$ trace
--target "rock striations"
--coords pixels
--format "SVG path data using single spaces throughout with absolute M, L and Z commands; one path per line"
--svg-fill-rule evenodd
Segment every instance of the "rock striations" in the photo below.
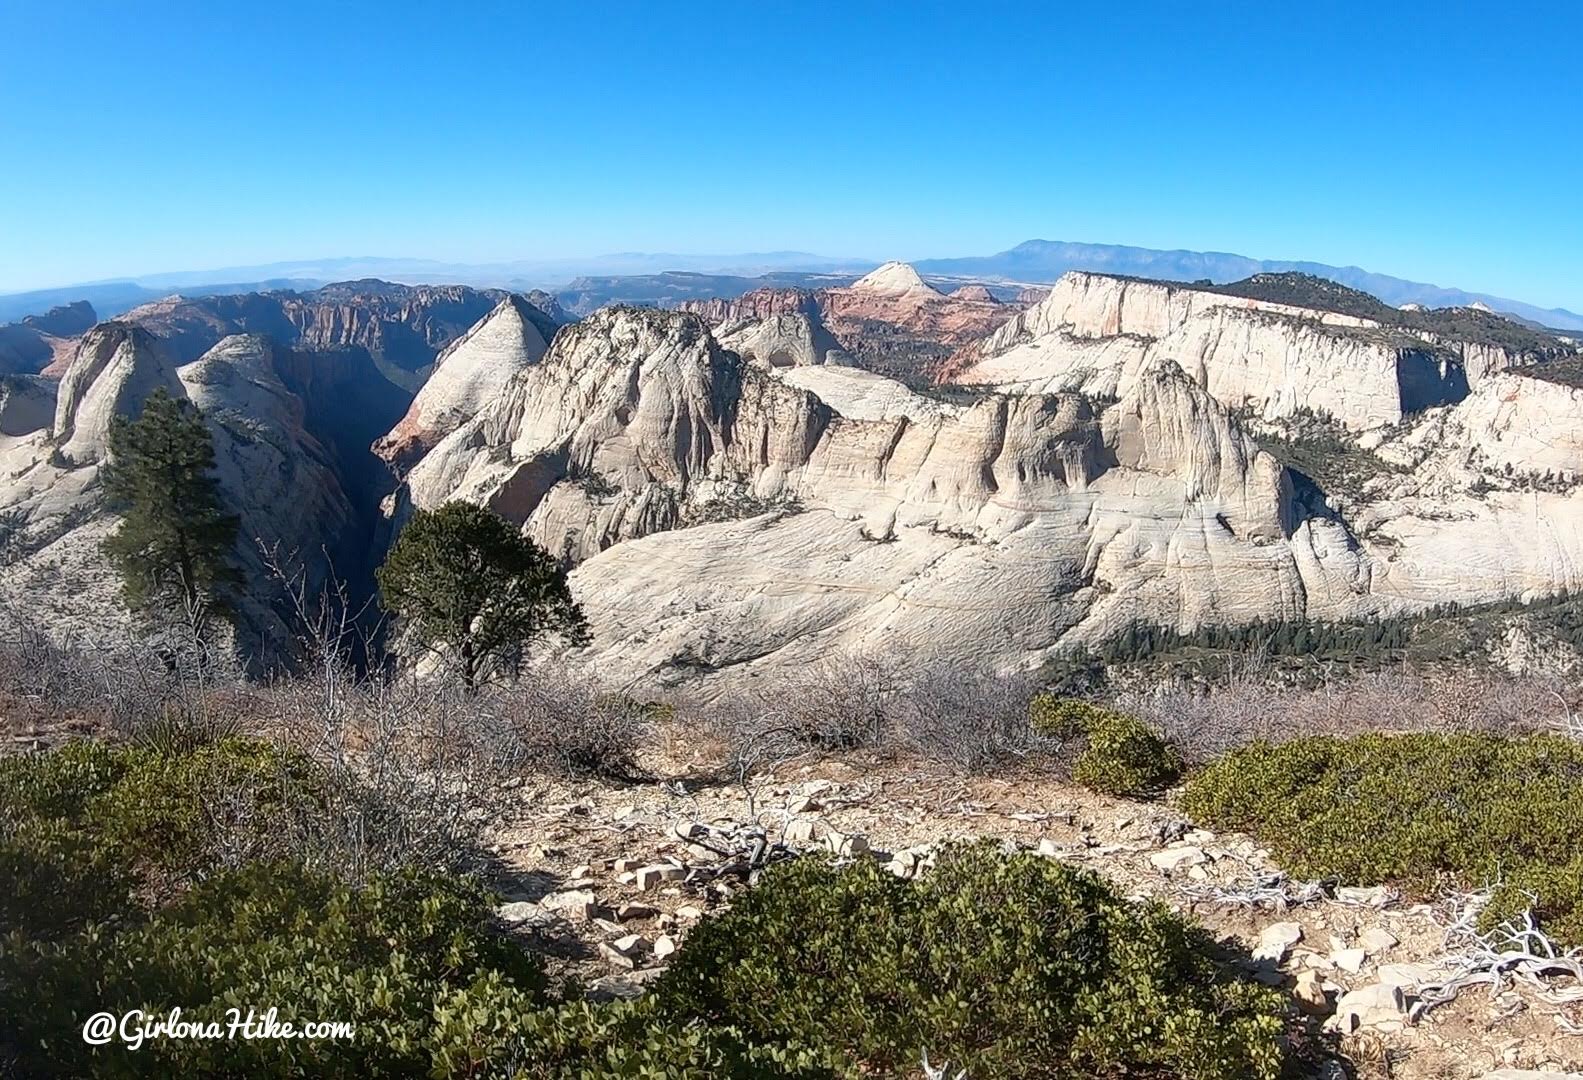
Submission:
M 1583 495 L 1565 479 L 1583 475 L 1583 391 L 1513 373 L 1486 373 L 1469 393 L 1452 347 L 1403 342 L 1351 315 L 1078 274 L 985 341 L 977 375 L 999 362 L 1004 389 L 972 384 L 925 396 L 877 373 L 749 347 L 810 310 L 771 307 L 762 295 L 715 335 L 694 314 L 608 309 L 561 333 L 541 362 L 518 371 L 497 398 L 439 442 L 408 474 L 395 514 L 461 497 L 492 506 L 575 567 L 572 583 L 594 626 L 594 660 L 625 679 L 735 678 L 845 648 L 941 650 L 1007 667 L 1029 666 L 1078 643 L 1097 644 L 1140 623 L 1182 628 L 1270 619 L 1350 620 L 1583 587 Z M 1354 454 L 1379 466 L 1336 501 L 1260 446 L 1317 405 L 1331 412 Z M 1551 479 L 1526 483 L 1515 462 L 1543 464 Z
M 995 385 L 1011 391 L 1076 391 L 1111 397 L 1122 395 L 1155 358 L 1175 360 L 1215 397 L 1237 408 L 1250 408 L 1267 418 L 1286 417 L 1305 410 L 1327 414 L 1358 431 L 1391 425 L 1423 409 L 1458 401 L 1485 375 L 1527 363 L 1525 354 L 1485 342 L 1464 341 L 1383 324 L 1361 316 L 1254 299 L 1180 285 L 1076 272 L 1065 275 L 1045 299 L 953 356 L 941 373 L 948 382 Z
M 837 368 L 762 368 L 719 346 L 695 317 L 618 308 L 598 313 L 561 335 L 541 363 L 519 373 L 499 400 L 439 443 L 407 476 L 402 508 L 465 498 L 492 506 L 558 554 L 578 562 L 573 583 L 592 620 L 600 661 L 633 676 L 667 679 L 707 670 L 796 661 L 828 649 L 881 644 L 922 648 L 964 647 L 997 664 L 1033 663 L 1070 632 L 1127 620 L 1148 600 L 1177 622 L 1229 607 L 1266 617 L 1303 610 L 1303 572 L 1289 539 L 1292 497 L 1282 469 L 1239 430 L 1230 414 L 1170 363 L 1158 364 L 1123 404 L 1102 412 L 1080 395 L 989 396 L 969 406 L 930 401 L 874 374 Z M 1345 561 L 1315 571 L 1344 592 L 1353 566 Z M 862 394 L 836 384 L 850 377 L 867 383 Z M 1221 588 L 1200 590 L 1202 573 L 1215 574 Z
M 316 552 L 327 545 L 333 555 L 355 516 L 333 464 L 333 452 L 305 427 L 305 402 L 285 383 L 291 358 L 264 336 L 234 336 L 223 339 L 197 361 L 177 366 L 166 344 L 141 327 L 113 321 L 89 330 L 62 379 L 53 416 L 26 434 L 10 429 L 0 443 L 0 513 L 8 523 L 0 543 L 0 597 L 13 604 L 26 597 L 26 610 L 48 628 L 90 640 L 118 634 L 125 623 L 115 579 L 102 554 L 101 543 L 115 528 L 119 517 L 105 503 L 96 477 L 107 455 L 110 421 L 117 415 L 136 416 L 149 394 L 159 387 L 204 409 L 215 443 L 217 472 L 225 501 L 243 522 L 235 558 L 255 583 L 262 579 L 258 541 L 279 542 L 283 551 Z M 251 642 L 253 660 L 259 642 L 285 643 L 285 630 L 269 606 L 267 589 L 250 589 L 241 597 L 239 639 Z M 9 392 L 0 407 L 8 421 L 12 410 Z
M 549 345 L 541 326 L 545 316 L 520 296 L 507 296 L 486 316 L 442 352 L 400 424 L 374 445 L 374 451 L 399 474 L 442 438 L 476 415 L 484 405 L 493 400 L 519 370 L 540 360 Z

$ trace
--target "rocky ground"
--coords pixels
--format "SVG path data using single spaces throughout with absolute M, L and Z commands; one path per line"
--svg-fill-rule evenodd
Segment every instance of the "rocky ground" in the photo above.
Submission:
M 1251 838 L 1197 829 L 1173 808 L 1172 801 L 1140 802 L 1100 796 L 1048 775 L 969 779 L 909 760 L 805 759 L 785 764 L 754 790 L 757 827 L 743 786 L 715 780 L 705 753 L 661 755 L 646 765 L 669 780 L 633 785 L 555 780 L 523 781 L 518 818 L 496 838 L 503 916 L 550 950 L 560 975 L 580 979 L 601 995 L 638 995 L 699 919 L 729 904 L 757 844 L 836 853 L 841 858 L 882 860 L 900 876 L 927 872 L 930 852 L 944 841 L 988 837 L 1098 871 L 1130 895 L 1155 897 L 1203 923 L 1257 978 L 1292 992 L 1301 1020 L 1293 1025 L 1313 1076 L 1459 1079 L 1582 1071 L 1583 1026 L 1583 1003 L 1556 1005 L 1528 985 L 1466 989 L 1452 1001 L 1426 1011 L 1418 991 L 1443 977 L 1450 917 L 1446 903 L 1423 903 L 1386 889 L 1330 888 L 1287 880 Z

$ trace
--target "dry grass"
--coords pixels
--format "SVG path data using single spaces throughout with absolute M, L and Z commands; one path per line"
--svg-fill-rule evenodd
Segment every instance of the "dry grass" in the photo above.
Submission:
M 1583 688 L 1559 675 L 1502 675 L 1483 670 L 1417 672 L 1401 670 L 1347 676 L 1304 690 L 1276 683 L 1258 662 L 1240 665 L 1224 683 L 1206 690 L 1170 686 L 1123 693 L 1114 705 L 1143 719 L 1178 747 L 1189 764 L 1200 764 L 1255 740 L 1278 742 L 1313 735 L 1349 736 L 1372 731 L 1531 731 L 1576 728 Z

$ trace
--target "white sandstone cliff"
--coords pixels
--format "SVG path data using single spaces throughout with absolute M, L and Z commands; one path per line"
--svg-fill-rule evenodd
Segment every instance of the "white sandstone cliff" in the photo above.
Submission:
M 161 388 L 204 409 L 216 449 L 216 471 L 224 502 L 242 521 L 235 559 L 251 582 L 239 604 L 238 648 L 257 649 L 262 641 L 282 645 L 285 631 L 270 608 L 260 565 L 259 541 L 280 544 L 283 554 L 295 551 L 311 562 L 323 545 L 333 545 L 352 520 L 352 511 L 323 446 L 302 427 L 303 404 L 280 380 L 275 345 L 258 336 L 227 337 L 197 361 L 175 368 L 163 343 L 139 328 L 107 323 L 88 333 L 63 378 L 53 423 L 0 444 L 0 513 L 7 521 L 0 557 L 0 597 L 59 634 L 102 641 L 122 634 L 130 623 L 119 600 L 119 581 L 102 553 L 102 543 L 119 524 L 119 515 L 105 503 L 98 472 L 108 455 L 110 422 L 117 415 L 135 416 L 152 390 Z
M 1182 286 L 1073 271 L 1064 276 L 1046 298 L 956 357 L 949 368 L 952 382 L 990 384 L 1021 392 L 1077 391 L 1115 397 L 1127 393 L 1140 373 L 1158 359 L 1173 360 L 1219 400 L 1235 408 L 1250 408 L 1266 418 L 1288 417 L 1306 409 L 1329 414 L 1356 431 L 1384 427 L 1422 409 L 1461 400 L 1470 381 L 1515 362 L 1497 348 L 1449 345 L 1355 316 L 1221 294 Z
M 474 416 L 501 392 L 517 372 L 538 361 L 549 347 L 537 322 L 543 322 L 542 314 L 530 311 L 525 299 L 514 294 L 504 299 L 486 316 L 442 352 L 399 425 L 374 445 L 374 452 L 400 471 L 418 459 L 433 445 Z
M 1357 547 L 1335 523 L 1296 521 L 1286 473 L 1239 430 L 1229 411 L 1168 362 L 1141 372 L 1126 399 L 1102 411 L 1080 395 L 989 395 L 968 406 L 927 399 L 870 373 L 815 367 L 763 371 L 717 345 L 695 318 L 619 308 L 598 313 L 560 337 L 542 363 L 519 374 L 499 401 L 441 442 L 409 475 L 404 498 L 420 507 L 462 497 L 494 507 L 547 547 L 578 562 L 572 585 L 592 620 L 596 659 L 629 677 L 661 679 L 806 660 L 828 649 L 874 646 L 939 649 L 1002 666 L 1034 664 L 1058 644 L 1100 637 L 1140 618 L 1188 628 L 1204 621 L 1352 614 L 1374 607 Z M 869 384 L 865 394 L 850 395 L 836 381 L 856 375 Z

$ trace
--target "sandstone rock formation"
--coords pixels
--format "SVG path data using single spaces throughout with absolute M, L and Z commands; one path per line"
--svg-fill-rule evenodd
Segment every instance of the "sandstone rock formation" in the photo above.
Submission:
M 534 308 L 523 297 L 507 296 L 492 311 L 444 350 L 400 423 L 374 445 L 374 452 L 399 473 L 445 436 L 478 413 L 483 406 L 495 398 L 517 372 L 541 359 L 549 344 L 541 327 L 548 317 Z
M 959 390 L 928 397 L 868 370 L 743 357 L 690 315 L 631 309 L 603 310 L 560 336 L 541 362 L 518 373 L 495 402 L 437 444 L 409 473 L 396 514 L 460 497 L 490 505 L 576 567 L 572 583 L 594 626 L 593 660 L 621 677 L 666 682 L 700 675 L 736 678 L 848 648 L 939 650 L 1004 667 L 1029 666 L 1075 644 L 1098 644 L 1138 623 L 1181 628 L 1272 619 L 1346 620 L 1583 588 L 1583 460 L 1572 430 L 1583 430 L 1583 391 L 1517 374 L 1491 374 L 1461 402 L 1414 409 L 1414 371 L 1396 346 L 1365 339 L 1351 316 L 1301 316 L 1239 297 L 1230 304 L 1145 290 L 1115 280 L 1067 283 L 1013 324 L 1084 359 L 1090 369 L 1076 387 Z M 1294 384 L 1334 404 L 1337 419 L 1369 430 L 1348 452 L 1382 462 L 1376 477 L 1348 492 L 1345 508 L 1263 448 L 1238 418 L 1250 400 L 1272 416 L 1260 429 L 1279 435 L 1282 409 L 1301 410 Z M 1165 340 L 1210 342 L 1189 368 L 1154 347 L 1145 329 Z M 1004 340 L 1031 364 L 1041 359 L 1008 325 Z M 1319 376 L 1327 364 L 1348 374 L 1326 386 Z M 1513 463 L 1539 462 L 1549 471 L 1535 478 Z M 1264 328 L 1280 337 L 1279 353 L 1260 344 Z
M 998 663 L 1032 662 L 1080 624 L 1125 621 L 1147 605 L 1186 620 L 1235 601 L 1264 615 L 1302 610 L 1302 569 L 1287 542 L 1289 498 L 1282 470 L 1237 429 L 1231 415 L 1170 364 L 1154 367 L 1130 400 L 1102 414 L 1081 396 L 989 396 L 970 407 L 931 401 L 870 373 L 815 367 L 763 370 L 717 345 L 700 322 L 685 316 L 625 309 L 598 313 L 560 337 L 542 363 L 519 374 L 501 400 L 441 442 L 409 475 L 404 498 L 419 507 L 463 497 L 491 505 L 553 551 L 580 562 L 573 581 L 592 621 L 601 663 L 649 678 L 806 657 L 822 650 L 890 641 L 922 648 L 952 646 Z M 852 377 L 867 383 L 867 396 L 829 392 L 845 412 L 816 394 Z M 1201 567 L 1214 569 L 1222 588 L 1202 591 L 1188 582 Z M 1353 569 L 1344 562 L 1318 573 L 1345 576 Z
M 215 444 L 217 473 L 225 501 L 243 522 L 235 556 L 251 583 L 241 598 L 239 637 L 253 660 L 286 640 L 260 569 L 259 540 L 311 558 L 326 544 L 334 552 L 355 518 L 336 471 L 333 451 L 307 430 L 305 402 L 285 383 L 291 357 L 264 336 L 227 337 L 197 361 L 178 367 L 165 344 L 141 327 L 114 321 L 89 331 L 62 379 L 52 421 L 0 440 L 0 516 L 6 523 L 0 543 L 0 596 L 57 632 L 91 640 L 119 635 L 128 621 L 118 598 L 119 584 L 101 552 L 102 541 L 115 529 L 119 517 L 104 502 L 97 476 L 107 454 L 110 422 L 115 415 L 137 415 L 148 395 L 160 387 L 205 409 Z M 0 418 L 13 412 L 10 392 L 0 404 Z
M 438 354 L 486 315 L 508 294 L 498 290 L 477 290 L 462 286 L 407 286 L 372 280 L 334 284 L 306 293 L 286 291 L 191 298 L 176 296 L 146 304 L 127 312 L 121 320 L 141 325 L 167 341 L 179 362 L 194 360 L 224 337 L 239 333 L 265 333 L 281 345 L 316 351 L 345 347 L 364 349 L 385 377 L 411 394 L 419 388 Z M 535 308 L 533 318 L 546 340 L 559 324 L 557 318 Z M 545 294 L 537 294 L 548 304 L 554 304 Z
M 97 320 L 92 306 L 84 300 L 73 304 L 55 307 L 43 315 L 26 317 L 18 322 L 0 326 L 0 373 L 33 374 L 63 370 L 75 350 L 77 338 L 93 326 Z
M 715 331 L 718 340 L 747 360 L 772 368 L 786 368 L 825 365 L 854 366 L 855 360 L 829 331 L 817 314 L 798 313 L 774 314 L 762 319 L 748 319 L 722 323 Z
M 766 351 L 747 342 L 745 323 L 793 315 L 804 316 L 814 332 L 827 331 L 837 347 L 861 367 L 918 384 L 929 382 L 933 368 L 958 348 L 983 336 L 1010 316 L 1017 308 L 996 302 L 988 293 L 945 296 L 926 284 L 910 265 L 891 261 L 847 287 L 815 291 L 759 289 L 732 300 L 687 301 L 680 309 L 701 315 L 720 337 L 759 355 Z M 772 336 L 783 335 L 786 322 L 767 331 Z M 815 353 L 829 353 L 830 347 L 815 346 Z
M 972 284 L 963 286 L 951 292 L 950 296 L 956 299 L 974 302 L 991 303 L 999 303 L 986 286 L 978 284 Z
M 860 278 L 850 286 L 850 291 L 900 301 L 911 301 L 919 303 L 927 303 L 943 298 L 941 294 L 926 283 L 913 267 L 903 262 L 891 261 Z
M 137 415 L 143 400 L 159 386 L 180 394 L 174 365 L 165 344 L 140 326 L 110 321 L 87 333 L 60 383 L 52 434 L 57 455 L 71 465 L 97 464 L 107 449 L 110 424 L 116 415 Z
M 959 351 L 941 373 L 949 381 L 1036 392 L 1074 390 L 1111 397 L 1123 395 L 1154 358 L 1174 359 L 1214 396 L 1237 408 L 1248 407 L 1267 417 L 1289 416 L 1303 409 L 1330 414 L 1354 430 L 1384 427 L 1423 409 L 1458 401 L 1485 375 L 1529 363 L 1531 356 L 1487 341 L 1469 341 L 1349 314 L 1243 297 L 1198 288 L 1085 273 L 1069 273 L 1041 303 L 1021 313 L 986 338 Z

